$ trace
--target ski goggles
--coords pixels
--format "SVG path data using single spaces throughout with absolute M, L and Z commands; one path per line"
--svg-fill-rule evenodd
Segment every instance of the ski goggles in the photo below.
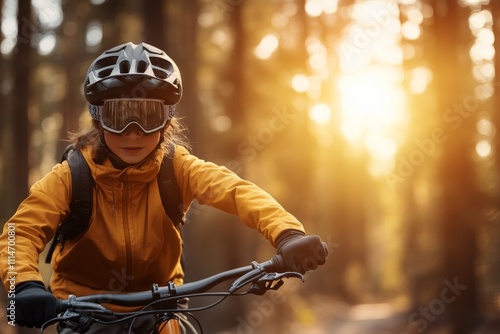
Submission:
M 166 105 L 160 100 L 136 99 L 113 99 L 104 101 L 103 106 L 99 106 L 100 121 L 103 128 L 110 132 L 118 134 L 123 133 L 128 126 L 132 124 L 136 124 L 147 134 L 163 129 L 170 118 L 170 111 L 172 106 Z

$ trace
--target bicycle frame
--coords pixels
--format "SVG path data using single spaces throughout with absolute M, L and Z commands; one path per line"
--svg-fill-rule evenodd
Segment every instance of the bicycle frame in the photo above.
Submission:
M 254 294 L 262 295 L 268 290 L 277 290 L 283 283 L 283 278 L 299 278 L 304 282 L 304 277 L 301 273 L 284 271 L 284 264 L 280 255 L 275 255 L 271 260 L 261 263 L 254 262 L 248 266 L 233 269 L 216 274 L 207 278 L 177 286 L 171 281 L 165 286 L 159 286 L 153 283 L 151 291 L 112 294 L 114 293 L 98 294 L 78 297 L 71 295 L 65 300 L 57 300 L 57 313 L 64 313 L 42 325 L 41 334 L 49 326 L 56 323 L 64 323 L 74 325 L 75 331 L 79 330 L 83 333 L 90 329 L 94 322 L 105 323 L 101 318 L 112 316 L 122 320 L 115 321 L 128 321 L 147 314 L 160 315 L 161 322 L 156 326 L 160 333 L 168 333 L 173 334 L 180 333 L 172 319 L 176 319 L 175 313 L 181 313 L 189 315 L 196 322 L 201 333 L 203 333 L 202 326 L 191 312 L 201 311 L 215 306 L 229 296 L 235 295 Z M 218 301 L 203 307 L 187 309 L 177 308 L 177 300 L 184 298 L 194 298 L 206 296 L 221 297 Z M 123 313 L 112 312 L 100 303 L 119 306 L 140 307 L 135 311 Z M 231 279 L 235 279 L 227 291 L 208 292 L 214 287 Z M 237 291 L 246 286 L 250 286 L 247 291 L 241 293 Z

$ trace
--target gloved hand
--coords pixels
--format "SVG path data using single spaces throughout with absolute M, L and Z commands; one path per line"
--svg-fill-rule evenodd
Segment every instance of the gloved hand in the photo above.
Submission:
M 51 293 L 47 291 L 43 283 L 38 281 L 28 281 L 17 284 L 15 291 L 15 295 L 12 299 L 15 303 L 15 320 L 18 325 L 22 327 L 24 326 L 30 328 L 35 327 L 40 328 L 46 321 L 56 317 L 56 298 Z
M 280 234 L 277 240 L 277 253 L 281 254 L 286 270 L 299 272 L 303 274 L 307 271 L 316 269 L 320 265 L 324 264 L 328 255 L 326 245 L 321 240 L 319 236 L 315 235 L 306 236 L 303 232 L 295 230 L 286 230 Z

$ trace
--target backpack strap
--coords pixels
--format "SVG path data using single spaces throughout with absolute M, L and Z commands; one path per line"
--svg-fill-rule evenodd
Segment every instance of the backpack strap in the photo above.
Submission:
M 184 244 L 181 227 L 184 223 L 184 213 L 182 196 L 175 175 L 173 165 L 173 152 L 175 151 L 175 147 L 173 143 L 170 152 L 172 152 L 164 156 L 157 179 L 158 179 L 158 186 L 162 203 L 165 211 L 172 221 L 174 226 L 178 231 L 181 237 L 181 257 L 180 261 L 182 269 L 186 267 L 185 263 Z
M 92 212 L 94 180 L 93 180 L 90 169 L 80 150 L 75 150 L 70 144 L 63 154 L 62 161 L 67 160 L 70 168 L 72 183 L 72 195 L 70 205 L 70 212 L 57 228 L 54 238 L 47 254 L 45 262 L 50 263 L 54 251 L 57 244 L 61 243 L 61 250 L 64 246 L 65 240 L 72 239 L 85 232 L 88 228 Z
M 184 214 L 182 197 L 173 169 L 173 153 L 171 154 L 166 154 L 163 159 L 157 179 L 158 179 L 158 186 L 162 203 L 166 213 L 170 218 L 176 228 L 180 231 L 180 227 L 184 222 Z M 172 148 L 171 152 L 173 152 Z

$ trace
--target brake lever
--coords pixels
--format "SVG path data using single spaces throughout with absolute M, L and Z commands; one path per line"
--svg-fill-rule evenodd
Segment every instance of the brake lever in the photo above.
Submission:
M 78 313 L 74 312 L 70 310 L 68 310 L 63 313 L 63 315 L 53 318 L 49 320 L 42 325 L 40 329 L 42 334 L 46 328 L 56 323 L 61 323 L 67 321 L 71 321 L 80 320 L 82 317 L 82 315 Z
M 286 272 L 278 273 L 275 272 L 271 273 L 267 273 L 262 277 L 258 280 L 267 282 L 276 280 L 280 280 L 283 278 L 300 278 L 302 282 L 306 282 L 305 281 L 304 275 L 298 272 Z
M 60 323 L 61 328 L 68 328 L 77 333 L 84 333 L 88 332 L 95 321 L 94 317 L 90 315 L 85 315 L 79 314 L 69 310 L 66 310 L 62 317 L 64 319 Z
M 267 273 L 263 276 L 256 282 L 250 287 L 248 292 L 254 294 L 259 295 L 263 295 L 266 291 L 271 290 L 278 290 L 284 283 L 282 278 L 300 278 L 303 283 L 305 280 L 304 276 L 300 273 L 296 272 L 285 272 L 283 273 Z

